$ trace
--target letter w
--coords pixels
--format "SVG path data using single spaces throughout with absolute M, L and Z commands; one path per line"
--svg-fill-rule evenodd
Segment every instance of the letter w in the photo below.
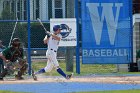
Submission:
M 113 3 L 101 3 L 101 6 L 100 5 L 99 3 L 87 3 L 86 6 L 87 6 L 89 10 L 92 23 L 93 30 L 95 35 L 96 44 L 99 45 L 100 45 L 101 38 L 103 27 L 103 22 L 105 18 L 106 20 L 108 31 L 110 43 L 111 45 L 115 45 L 114 44 L 116 33 L 117 26 L 118 22 L 118 19 L 120 11 L 120 7 L 124 6 L 123 5 L 122 3 L 115 3 L 116 11 L 116 15 L 113 15 Z M 101 8 L 102 6 L 102 11 L 101 16 L 99 16 L 99 12 L 98 9 L 99 5 Z

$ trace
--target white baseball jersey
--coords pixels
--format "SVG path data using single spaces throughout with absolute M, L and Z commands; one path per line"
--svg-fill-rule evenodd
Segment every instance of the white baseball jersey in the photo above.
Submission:
M 46 72 L 50 72 L 54 66 L 56 69 L 59 65 L 59 64 L 56 57 L 57 57 L 57 51 L 59 43 L 59 41 L 54 39 L 52 36 L 49 38 L 47 45 L 48 43 L 48 50 L 46 52 L 46 56 L 48 59 L 47 66 L 44 68 Z M 61 34 L 56 35 L 61 38 L 62 38 Z
M 52 36 L 49 38 L 48 45 L 48 49 L 52 49 L 57 51 L 59 43 L 59 41 L 54 39 Z M 61 34 L 56 35 L 61 38 L 62 38 Z

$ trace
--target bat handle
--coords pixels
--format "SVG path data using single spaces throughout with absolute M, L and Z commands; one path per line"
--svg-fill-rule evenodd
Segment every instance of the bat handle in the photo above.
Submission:
M 48 36 L 52 36 L 52 33 L 48 32 L 47 30 L 46 33 Z

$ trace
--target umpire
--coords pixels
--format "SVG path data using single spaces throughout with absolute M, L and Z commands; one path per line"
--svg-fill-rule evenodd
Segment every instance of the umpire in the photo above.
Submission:
M 0 57 L 0 74 L 4 69 L 4 64 L 2 59 Z M 0 53 L 5 49 L 5 45 L 4 47 L 1 40 L 0 41 Z

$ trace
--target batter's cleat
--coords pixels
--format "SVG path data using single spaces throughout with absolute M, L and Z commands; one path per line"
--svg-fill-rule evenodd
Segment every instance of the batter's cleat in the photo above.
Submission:
M 71 73 L 71 74 L 66 76 L 67 81 L 68 80 L 72 78 L 73 77 L 73 73 Z
M 34 70 L 32 70 L 32 76 L 35 81 L 37 81 L 37 77 L 34 72 Z

